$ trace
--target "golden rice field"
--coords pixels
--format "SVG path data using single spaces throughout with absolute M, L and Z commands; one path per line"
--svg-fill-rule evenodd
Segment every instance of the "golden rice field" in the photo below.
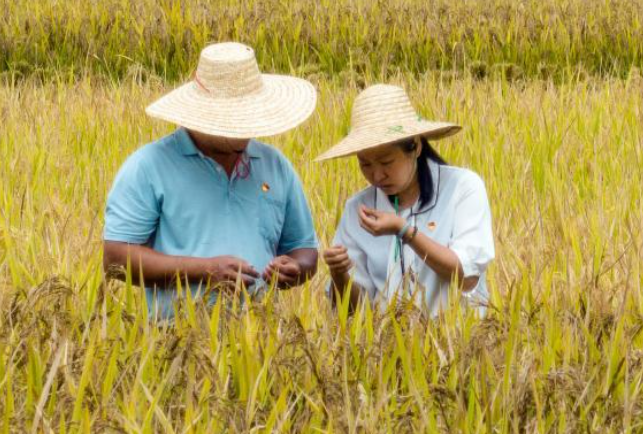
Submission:
M 640 1 L 475 1 L 451 5 L 445 1 L 338 2 L 267 2 L 143 1 L 68 2 L 44 0 L 25 8 L 0 0 L 0 117 L 0 433 L 212 433 L 216 432 L 345 433 L 643 433 L 643 92 Z M 435 144 L 447 161 L 476 170 L 485 181 L 493 214 L 497 257 L 487 275 L 493 301 L 486 319 L 477 319 L 457 304 L 432 321 L 408 306 L 393 306 L 384 314 L 364 305 L 350 317 L 346 303 L 334 311 L 324 296 L 325 266 L 309 284 L 243 308 L 235 299 L 207 311 L 198 301 L 187 300 L 173 327 L 150 325 L 140 288 L 104 279 L 101 266 L 101 238 L 104 201 L 118 167 L 134 149 L 173 130 L 173 126 L 144 117 L 143 107 L 173 87 L 177 77 L 187 77 L 201 45 L 222 36 L 255 43 L 263 68 L 309 77 L 319 89 L 317 112 L 302 127 L 269 140 L 289 157 L 302 178 L 322 245 L 329 244 L 346 198 L 365 185 L 355 161 L 311 162 L 347 132 L 351 102 L 362 87 L 382 79 L 405 86 L 424 118 L 457 121 L 465 127 L 460 134 Z M 478 38 L 481 49 L 476 65 L 450 63 L 454 40 L 469 50 Z M 425 12 L 430 43 L 420 52 L 414 37 L 418 11 Z M 543 75 L 538 65 L 546 57 L 554 75 Z M 510 41 L 489 43 L 501 28 Z M 430 23 L 451 23 L 446 33 Z M 291 23 L 303 23 L 298 39 Z M 145 36 L 145 44 L 133 36 L 136 28 Z M 283 26 L 281 43 L 272 30 Z
M 307 74 L 333 77 L 349 71 L 386 77 L 399 72 L 422 73 L 428 69 L 463 70 L 478 76 L 499 75 L 563 79 L 580 71 L 592 75 L 627 76 L 632 65 L 643 67 L 643 0 L 327 0 L 305 1 L 281 0 L 0 0 L 0 70 L 11 76 L 35 76 L 43 78 L 80 77 L 96 72 L 114 78 L 151 73 L 174 80 L 192 71 L 194 58 L 208 41 L 238 40 L 254 47 L 263 70 L 286 71 L 299 68 Z
M 322 294 L 325 269 L 309 285 L 247 309 L 221 308 L 209 312 L 190 302 L 173 330 L 148 325 L 139 288 L 103 281 L 99 262 L 103 202 L 115 172 L 126 156 L 138 146 L 171 130 L 171 126 L 142 117 L 142 107 L 167 89 L 162 85 L 128 82 L 117 86 L 85 80 L 71 86 L 57 84 L 4 86 L 0 90 L 1 131 L 0 136 L 0 279 L 0 426 L 4 432 L 243 432 L 640 432 L 643 428 L 642 383 L 643 379 L 642 204 L 642 79 L 590 81 L 554 86 L 546 82 L 440 81 L 438 77 L 404 81 L 424 117 L 456 120 L 466 126 L 462 134 L 437 144 L 450 163 L 472 167 L 485 178 L 493 211 L 498 258 L 488 274 L 494 302 L 489 317 L 480 322 L 458 307 L 432 322 L 401 306 L 384 315 L 365 307 L 350 319 L 344 309 L 333 311 Z M 318 164 L 310 160 L 346 132 L 350 101 L 357 91 L 353 85 L 319 82 L 320 102 L 316 115 L 301 128 L 271 141 L 292 159 L 305 184 L 322 243 L 329 242 L 345 197 L 365 185 L 354 162 Z

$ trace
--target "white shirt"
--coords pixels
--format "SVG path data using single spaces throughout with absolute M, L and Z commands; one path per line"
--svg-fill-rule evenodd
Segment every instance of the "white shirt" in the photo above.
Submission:
M 458 257 L 465 277 L 479 276 L 479 282 L 475 288 L 466 293 L 466 298 L 484 314 L 484 303 L 488 298 L 485 278 L 487 266 L 495 256 L 490 210 L 485 187 L 481 178 L 470 170 L 451 166 L 439 165 L 429 159 L 429 164 L 435 191 L 431 202 L 418 210 L 419 202 L 399 214 L 404 217 L 422 233 L 437 242 L 451 249 Z M 405 278 L 403 278 L 401 253 L 396 256 L 397 237 L 393 235 L 374 237 L 359 225 L 358 209 L 360 205 L 386 212 L 396 212 L 386 194 L 375 187 L 371 186 L 356 194 L 347 201 L 333 244 L 345 246 L 354 265 L 350 273 L 354 281 L 366 291 L 370 299 L 376 302 L 389 301 L 394 297 L 413 296 L 417 305 L 428 309 L 432 317 L 448 304 L 450 282 L 441 278 L 407 245 L 402 245 Z

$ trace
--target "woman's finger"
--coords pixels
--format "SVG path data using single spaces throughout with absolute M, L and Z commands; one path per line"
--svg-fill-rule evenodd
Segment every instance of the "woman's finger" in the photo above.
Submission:
M 347 251 L 346 247 L 342 246 L 333 246 L 335 247 L 328 248 L 324 253 L 324 254 L 328 253 L 329 256 L 337 256 L 335 255 L 346 253 Z
M 337 248 L 329 248 L 325 250 L 324 249 L 323 256 L 325 258 L 331 258 L 336 256 L 341 253 L 345 252 L 346 248 L 341 249 Z
M 366 208 L 365 206 L 364 211 L 365 215 L 366 215 L 369 217 L 376 219 L 380 216 L 380 212 L 376 210 L 370 208 Z
M 339 264 L 338 264 L 337 268 L 342 270 L 343 271 L 349 271 L 352 266 L 352 261 L 348 260 L 346 260 Z
M 374 235 L 377 233 L 379 225 L 378 222 L 371 219 L 367 217 L 365 217 L 362 221 L 363 225 L 362 226 L 370 233 Z
M 371 234 L 373 234 L 373 232 L 371 228 L 361 216 L 360 215 L 359 222 L 360 226 L 365 230 Z
M 374 220 L 367 215 L 363 209 L 360 209 L 359 214 L 359 219 L 361 223 L 365 223 L 370 226 L 372 226 L 374 222 Z
M 349 256 L 345 254 L 341 254 L 336 256 L 332 258 L 327 259 L 326 262 L 329 265 L 333 264 L 331 265 L 339 264 L 348 260 L 349 260 Z

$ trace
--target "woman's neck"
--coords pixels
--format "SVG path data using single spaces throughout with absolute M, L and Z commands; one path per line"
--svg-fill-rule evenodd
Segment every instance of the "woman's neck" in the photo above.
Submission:
M 420 190 L 419 185 L 417 177 L 408 187 L 397 195 L 398 197 L 399 209 L 402 210 L 411 207 L 418 199 L 420 195 Z

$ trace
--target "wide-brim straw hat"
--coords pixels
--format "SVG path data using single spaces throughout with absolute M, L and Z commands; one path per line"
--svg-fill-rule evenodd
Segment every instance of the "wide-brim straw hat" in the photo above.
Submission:
M 437 122 L 425 120 L 417 114 L 403 88 L 391 85 L 377 84 L 367 88 L 358 95 L 354 102 L 351 120 L 351 129 L 348 135 L 337 144 L 316 158 L 316 162 L 341 157 L 353 155 L 365 150 L 402 141 L 418 136 L 425 137 L 430 140 L 435 140 L 450 136 L 461 130 L 459 125 L 447 122 Z
M 203 49 L 193 80 L 167 94 L 146 108 L 146 112 L 149 116 L 167 121 L 209 135 L 233 138 L 249 138 L 270 136 L 282 133 L 295 127 L 308 118 L 314 110 L 317 97 L 315 88 L 307 81 L 299 78 L 279 75 L 261 74 L 257 64 L 254 51 L 249 47 L 239 43 L 228 42 L 214 44 Z

